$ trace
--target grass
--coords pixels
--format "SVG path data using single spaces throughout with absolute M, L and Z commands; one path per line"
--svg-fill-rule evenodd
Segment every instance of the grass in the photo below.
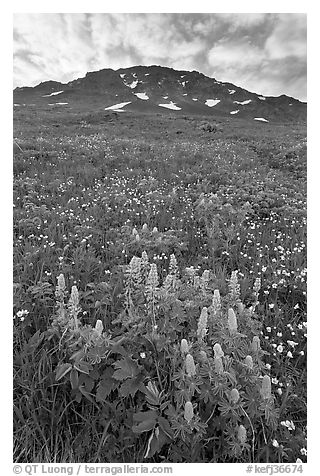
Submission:
M 244 121 L 168 115 L 147 116 L 130 114 L 36 111 L 24 108 L 14 113 L 14 171 L 14 458 L 18 462 L 219 462 L 228 461 L 287 462 L 306 461 L 306 131 L 303 124 L 290 125 L 250 124 Z M 121 336 L 128 340 L 112 355 L 95 362 L 86 353 L 83 359 L 93 367 L 86 372 L 80 371 L 72 360 L 71 349 L 88 349 L 88 340 L 98 319 L 102 321 L 109 347 Z M 57 279 L 63 273 L 66 283 L 63 305 L 68 313 L 67 303 L 71 287 L 76 286 L 79 293 L 79 330 L 76 338 L 70 324 L 54 326 L 59 310 L 56 293 Z M 154 286 L 153 306 L 151 310 L 147 276 L 138 284 L 128 284 L 128 274 L 133 257 L 141 258 L 143 251 L 157 268 L 158 284 Z M 197 321 L 204 306 L 210 309 L 214 289 L 219 289 L 223 305 L 220 323 L 214 325 L 203 343 L 197 336 Z M 236 375 L 236 383 L 221 379 L 218 395 L 210 376 L 214 366 L 213 343 L 224 342 L 225 362 Z M 261 375 L 269 375 L 272 383 L 271 421 L 264 405 L 254 410 L 247 403 L 259 387 Z M 124 382 L 115 378 L 117 365 L 123 365 L 123 358 L 141 380 L 135 390 L 123 394 Z M 189 376 L 184 369 L 184 362 L 178 350 L 182 337 L 190 343 L 198 374 Z M 172 253 L 178 262 L 179 287 L 164 295 Z M 229 332 L 226 315 L 231 304 L 246 337 L 243 341 Z M 248 353 L 254 357 L 254 377 L 243 376 L 240 370 L 242 360 Z M 236 269 L 240 288 L 238 301 L 230 301 L 229 278 Z M 242 404 L 236 409 L 227 407 L 230 390 L 235 384 L 240 392 Z M 247 321 L 253 301 L 253 287 L 258 277 L 262 282 L 252 322 Z M 197 286 L 205 269 L 211 273 L 206 295 Z M 253 335 L 259 335 L 262 355 L 254 356 L 250 347 Z M 185 402 L 193 401 L 195 414 L 189 422 L 183 417 Z M 162 323 L 169 314 L 172 318 L 155 336 L 152 330 L 152 318 Z M 57 380 L 59 365 L 70 362 L 74 371 Z M 161 397 L 148 394 L 148 384 L 151 380 L 162 390 Z M 247 439 L 241 446 L 236 434 L 241 423 L 246 429 Z M 109 370 L 111 390 L 101 397 L 101 387 Z M 201 350 L 208 355 L 208 366 L 201 361 Z M 175 423 L 165 430 L 162 418 Z M 139 417 L 146 426 L 147 431 L 139 431 Z M 156 407 L 158 412 L 154 420 L 148 416 Z M 95 353 L 100 344 L 91 344 Z M 133 301 L 127 301 L 129 290 Z

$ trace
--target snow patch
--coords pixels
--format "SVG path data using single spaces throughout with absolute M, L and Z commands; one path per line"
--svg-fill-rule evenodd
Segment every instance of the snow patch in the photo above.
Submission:
M 137 80 L 133 81 L 131 84 L 127 84 L 125 83 L 126 86 L 132 89 L 134 89 L 137 85 L 139 81 Z
M 254 118 L 254 120 L 265 122 L 270 122 L 264 118 Z
M 231 111 L 230 114 L 234 115 L 232 114 L 236 114 L 240 111 L 238 110 L 233 110 L 235 111 Z
M 114 110 L 118 112 L 125 106 L 131 103 L 131 101 L 129 102 L 125 102 L 116 104 L 105 108 L 105 110 Z M 123 110 L 122 112 L 124 112 Z
M 146 93 L 134 93 L 139 99 L 144 100 L 148 100 L 149 98 Z
M 207 99 L 205 103 L 208 107 L 212 107 L 218 104 L 221 101 L 218 99 Z
M 120 77 L 123 79 L 126 75 L 127 74 L 120 74 Z
M 264 101 L 265 100 L 267 99 L 263 96 L 258 96 L 259 99 Z
M 65 102 L 60 102 L 56 103 L 52 103 L 48 104 L 49 106 L 62 105 L 66 105 L 69 103 Z
M 192 98 L 193 101 L 198 101 L 198 99 L 196 98 Z
M 145 76 L 149 76 L 151 74 L 149 73 L 145 73 Z
M 64 92 L 65 91 L 56 91 L 58 92 L 54 92 L 50 94 L 42 96 L 43 97 L 48 97 L 60 94 Z
M 163 99 L 168 99 L 168 96 L 164 96 Z
M 15 102 L 14 106 L 20 106 L 20 104 L 16 104 Z
M 248 104 L 253 101 L 250 99 L 249 100 L 241 101 L 243 102 L 235 101 L 234 102 L 235 104 L 244 105 Z
M 181 108 L 177 106 L 176 105 L 176 104 L 171 101 L 170 102 L 169 104 L 158 104 L 158 106 L 166 108 L 173 110 L 181 110 Z
M 186 96 L 187 96 L 188 93 L 185 93 L 181 95 Z
M 237 91 L 235 90 L 233 90 L 229 89 L 228 88 L 229 94 L 233 94 Z

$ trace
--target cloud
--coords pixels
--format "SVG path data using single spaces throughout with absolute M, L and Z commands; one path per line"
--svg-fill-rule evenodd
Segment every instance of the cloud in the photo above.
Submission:
M 307 32 L 306 15 L 302 14 L 283 14 L 279 16 L 279 21 L 274 30 L 265 43 L 265 49 L 270 59 L 282 59 L 291 56 L 299 58 L 306 58 L 307 49 L 306 38 Z
M 121 13 L 89 14 L 81 13 L 73 14 L 54 13 L 50 14 L 14 14 L 14 86 L 33 85 L 49 79 L 65 82 L 84 75 L 88 71 L 92 71 L 110 67 L 114 69 L 142 64 L 158 64 L 178 69 L 197 70 L 205 74 L 256 91 L 259 85 L 269 91 L 281 91 L 285 93 L 291 88 L 300 97 L 306 91 L 299 92 L 305 80 L 306 58 L 306 16 L 302 14 L 273 14 L 267 13 L 223 14 Z M 281 66 L 281 62 L 288 65 L 291 75 L 288 82 L 288 76 Z M 278 67 L 276 76 L 270 72 Z

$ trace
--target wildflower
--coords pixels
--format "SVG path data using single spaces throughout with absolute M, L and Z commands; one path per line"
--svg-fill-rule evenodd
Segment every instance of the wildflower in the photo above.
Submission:
M 136 236 L 138 233 L 139 232 L 135 229 L 137 228 L 133 228 L 132 233 L 133 236 Z
M 145 352 L 140 352 L 140 356 L 143 360 L 144 358 L 145 360 L 146 356 Z
M 200 356 L 200 358 L 202 362 L 206 362 L 208 358 L 206 352 L 203 350 L 201 350 L 199 354 Z
M 215 358 L 220 358 L 224 356 L 224 353 L 222 349 L 220 344 L 219 343 L 215 343 L 213 347 L 214 353 Z
M 258 336 L 254 336 L 252 340 L 252 344 L 251 345 L 253 352 L 258 352 L 260 349 L 260 340 Z
M 269 370 L 271 369 L 271 366 L 268 362 L 266 365 L 266 369 Z
M 229 286 L 231 299 L 235 302 L 238 301 L 238 300 L 240 296 L 240 286 L 238 282 L 237 273 L 237 271 L 232 271 L 231 277 L 229 281 Z
M 272 445 L 276 448 L 280 447 L 279 446 L 279 444 L 277 440 L 275 438 L 272 442 Z
M 282 353 L 284 349 L 282 345 L 281 344 L 277 346 L 277 351 L 280 353 Z
M 205 337 L 207 333 L 207 326 L 208 314 L 207 307 L 203 307 L 198 323 L 197 334 L 199 340 L 203 340 Z
M 190 422 L 194 416 L 193 406 L 191 402 L 189 401 L 188 400 L 185 404 L 184 411 L 184 417 L 187 422 L 190 423 Z
M 265 374 L 262 380 L 262 384 L 260 392 L 263 399 L 269 399 L 271 396 L 271 381 L 269 376 Z
M 214 359 L 215 371 L 219 374 L 223 373 L 224 371 L 223 363 L 221 357 L 215 357 Z
M 158 233 L 158 228 L 156 227 L 154 227 L 152 231 L 153 234 Z
M 152 263 L 150 267 L 150 271 L 147 280 L 146 285 L 152 287 L 150 288 L 154 289 L 158 286 L 159 282 L 158 278 L 157 267 L 155 263 Z
M 56 295 L 56 297 L 62 299 L 66 288 L 65 279 L 63 274 L 60 274 L 57 278 Z
M 301 459 L 299 458 L 297 458 L 296 463 L 303 463 Z
M 97 320 L 95 326 L 95 330 L 100 337 L 103 331 L 103 324 L 101 320 Z
M 187 354 L 189 351 L 189 347 L 188 343 L 186 339 L 182 339 L 181 341 L 180 348 L 182 354 Z
M 215 314 L 221 309 L 221 300 L 220 293 L 218 289 L 215 289 L 214 292 L 214 294 L 212 302 L 212 306 Z
M 148 227 L 146 223 L 144 223 L 142 227 L 142 231 L 146 232 L 147 230 L 148 232 Z
M 138 241 L 140 241 L 140 237 L 138 233 L 135 235 L 135 240 Z
M 307 449 L 305 448 L 301 448 L 300 452 L 303 456 L 307 456 Z
M 201 278 L 201 287 L 204 293 L 205 292 L 206 292 L 208 288 L 210 278 L 210 274 L 209 270 L 204 270 L 202 275 Z
M 239 441 L 241 445 L 245 444 L 247 438 L 247 434 L 246 429 L 243 425 L 239 425 L 238 430 L 237 436 L 238 440 Z
M 230 334 L 235 334 L 237 331 L 237 318 L 235 313 L 233 309 L 231 307 L 228 311 L 228 328 L 230 332 Z
M 252 355 L 247 355 L 244 361 L 245 365 L 246 365 L 251 369 L 253 369 L 253 360 L 251 356 Z
M 270 305 L 269 303 L 269 308 L 272 309 L 274 308 L 275 304 L 271 303 Z
M 281 388 L 278 388 L 277 391 L 278 395 L 281 396 L 283 392 Z
M 237 403 L 240 397 L 238 390 L 235 388 L 231 390 L 229 397 L 230 402 L 234 404 Z
M 295 430 L 295 426 L 293 422 L 294 421 L 285 420 L 287 421 L 281 421 L 280 423 L 281 425 L 287 427 L 289 431 L 293 431 Z
M 185 359 L 186 371 L 189 377 L 196 375 L 196 370 L 194 360 L 191 354 L 187 354 Z
M 292 351 L 288 351 L 287 353 L 287 357 L 292 358 L 293 358 L 293 356 L 291 352 Z

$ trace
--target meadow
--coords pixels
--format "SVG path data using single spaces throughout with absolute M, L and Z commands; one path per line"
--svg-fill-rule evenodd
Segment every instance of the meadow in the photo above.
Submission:
M 58 109 L 49 111 L 27 107 L 14 109 L 13 207 L 14 291 L 13 316 L 14 371 L 14 462 L 171 462 L 176 463 L 267 462 L 291 463 L 307 461 L 306 380 L 306 128 L 304 124 L 266 124 L 201 117 L 76 111 Z

